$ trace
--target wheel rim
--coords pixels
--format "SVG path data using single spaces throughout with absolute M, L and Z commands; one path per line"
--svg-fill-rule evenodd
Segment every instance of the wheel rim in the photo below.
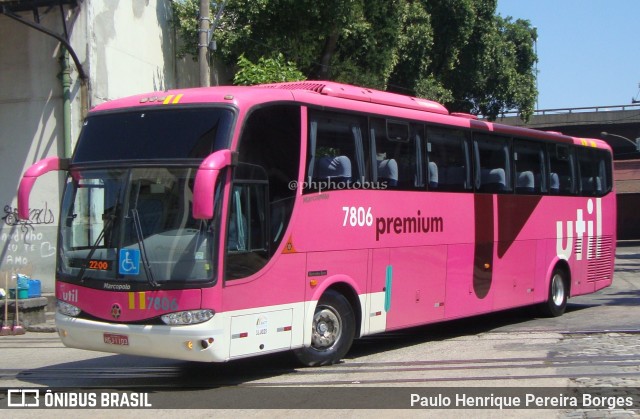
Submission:
M 312 347 L 319 351 L 325 351 L 332 348 L 340 338 L 342 330 L 340 317 L 338 315 L 331 307 L 322 307 L 315 313 L 312 326 L 313 330 L 312 339 Z
M 561 275 L 557 274 L 553 277 L 551 292 L 551 295 L 554 305 L 560 307 L 564 303 L 565 293 L 565 288 L 563 279 Z

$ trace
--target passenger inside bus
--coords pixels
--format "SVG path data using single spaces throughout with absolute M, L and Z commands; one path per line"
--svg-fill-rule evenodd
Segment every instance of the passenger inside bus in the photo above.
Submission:
M 382 181 L 387 182 L 387 186 L 393 187 L 397 186 L 398 180 L 398 165 L 395 159 L 389 158 L 388 160 L 386 152 L 379 152 L 376 154 L 377 160 L 377 165 L 378 181 Z
M 438 187 L 439 180 L 438 167 L 436 163 L 432 161 L 428 163 L 428 184 L 430 189 L 437 189 Z
M 332 152 L 324 152 L 322 157 L 317 158 L 316 163 L 315 178 L 323 180 L 331 180 L 339 182 L 344 181 L 350 181 L 352 177 L 352 169 L 351 160 L 345 155 L 341 155 L 337 149 L 332 149 Z

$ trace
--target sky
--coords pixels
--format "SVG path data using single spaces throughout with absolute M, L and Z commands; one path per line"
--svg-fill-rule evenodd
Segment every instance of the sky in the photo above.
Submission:
M 624 105 L 631 104 L 632 97 L 640 101 L 640 0 L 498 0 L 498 14 L 531 21 L 531 27 L 536 27 L 538 32 L 537 49 L 538 90 L 539 94 L 536 109 L 548 109 Z

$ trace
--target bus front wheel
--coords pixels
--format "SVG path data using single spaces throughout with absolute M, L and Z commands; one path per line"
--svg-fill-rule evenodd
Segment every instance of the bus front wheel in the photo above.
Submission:
M 562 315 L 565 311 L 567 303 L 569 289 L 568 286 L 567 276 L 564 270 L 560 268 L 556 268 L 553 272 L 550 283 L 547 301 L 540 306 L 543 315 L 550 317 L 557 317 Z
M 329 289 L 319 300 L 313 316 L 311 332 L 311 346 L 298 349 L 294 352 L 299 361 L 306 366 L 321 366 L 334 364 L 344 357 L 350 348 L 355 335 L 355 318 L 353 309 L 346 298 L 342 294 Z

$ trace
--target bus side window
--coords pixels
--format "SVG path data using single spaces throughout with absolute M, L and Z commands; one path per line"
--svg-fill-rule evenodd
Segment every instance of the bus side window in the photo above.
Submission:
M 247 277 L 265 266 L 269 259 L 269 237 L 268 214 L 267 209 L 269 205 L 268 196 L 268 179 L 267 174 L 263 167 L 240 162 L 234 170 L 234 180 L 230 202 L 227 235 L 226 279 L 234 279 Z
M 364 140 L 365 133 L 365 119 L 326 112 L 310 111 L 308 155 L 307 160 L 307 188 L 304 192 L 338 189 L 346 189 L 348 184 L 366 180 Z
M 477 170 L 475 180 L 477 192 L 495 193 L 499 193 L 511 191 L 510 160 L 509 146 L 507 138 L 484 134 L 474 134 L 474 149 Z
M 553 195 L 571 195 L 575 193 L 575 180 L 574 159 L 572 149 L 568 145 L 554 144 L 548 145 L 549 165 L 549 193 Z
M 435 191 L 463 191 L 471 188 L 471 176 L 468 141 L 464 132 L 452 129 L 429 127 L 427 130 L 427 141 L 426 148 L 427 152 L 426 177 L 429 189 Z
M 421 125 L 410 124 L 396 121 L 387 121 L 375 118 L 370 121 L 370 141 L 372 176 L 373 182 L 384 183 L 388 189 L 409 190 L 421 189 L 424 183 L 420 174 L 420 168 L 422 163 L 421 150 L 419 144 L 423 135 L 423 129 Z M 396 134 L 398 131 L 402 135 Z
M 599 179 L 595 175 L 590 150 L 583 148 L 577 148 L 576 155 L 578 164 L 580 185 L 580 195 L 586 195 L 588 196 L 595 195 L 600 185 Z
M 522 194 L 537 194 L 547 191 L 544 164 L 544 144 L 514 139 L 514 141 L 514 158 L 515 174 L 516 192 Z
M 609 193 L 613 188 L 612 159 L 612 155 L 608 151 L 604 150 L 594 150 L 597 168 L 599 175 L 602 179 L 603 190 L 602 191 L 602 195 Z
M 580 194 L 586 196 L 602 196 L 611 190 L 611 175 L 607 169 L 607 163 L 608 155 L 607 151 L 590 148 L 578 147 L 576 151 L 580 176 L 580 186 L 581 184 Z
M 387 138 L 387 129 L 385 120 L 376 118 L 371 120 L 370 125 L 370 144 L 372 181 L 380 184 L 384 183 L 385 188 L 395 189 L 398 182 L 398 163 L 393 154 L 392 144 Z

